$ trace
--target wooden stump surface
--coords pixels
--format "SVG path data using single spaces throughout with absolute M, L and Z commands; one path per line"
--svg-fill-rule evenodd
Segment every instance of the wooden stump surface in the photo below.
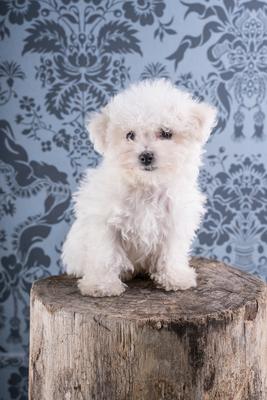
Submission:
M 66 275 L 54 276 L 43 279 L 33 284 L 32 293 L 33 299 L 36 295 L 52 313 L 60 309 L 69 312 L 86 313 L 92 315 L 103 314 L 108 318 L 119 318 L 158 321 L 163 323 L 189 321 L 209 317 L 215 319 L 220 319 L 221 314 L 230 316 L 241 307 L 246 306 L 247 317 L 252 320 L 257 312 L 257 303 L 266 292 L 266 284 L 256 277 L 224 264 L 201 258 L 192 258 L 191 263 L 198 273 L 198 287 L 184 291 L 170 292 L 155 288 L 152 280 L 137 278 L 127 283 L 128 289 L 121 296 L 100 298 L 81 296 L 77 287 L 77 279 Z
M 31 331 L 30 400 L 76 399 L 97 400 L 149 399 L 154 400 L 267 400 L 267 324 L 267 293 L 266 284 L 257 278 L 222 263 L 201 258 L 192 258 L 191 263 L 198 273 L 198 287 L 184 291 L 168 292 L 155 288 L 150 279 L 135 279 L 128 283 L 128 289 L 119 297 L 94 298 L 81 296 L 77 287 L 77 279 L 66 275 L 49 277 L 33 283 L 31 295 Z M 72 356 L 76 358 L 74 370 L 71 374 Z M 51 360 L 51 356 L 59 367 L 60 379 L 57 370 Z M 67 361 L 63 360 L 66 351 Z

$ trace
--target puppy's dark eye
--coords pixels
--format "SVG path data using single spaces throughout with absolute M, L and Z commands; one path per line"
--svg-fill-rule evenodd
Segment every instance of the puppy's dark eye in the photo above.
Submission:
M 134 141 L 135 139 L 135 132 L 131 131 L 127 133 L 126 138 L 126 139 L 130 141 Z
M 171 139 L 173 134 L 172 131 L 171 131 L 167 129 L 161 129 L 160 132 L 160 138 L 165 139 Z

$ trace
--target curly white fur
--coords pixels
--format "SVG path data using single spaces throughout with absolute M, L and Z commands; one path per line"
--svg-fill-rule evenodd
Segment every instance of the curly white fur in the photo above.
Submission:
M 148 272 L 157 285 L 167 290 L 186 289 L 196 285 L 196 272 L 188 265 L 188 256 L 191 243 L 204 211 L 204 196 L 200 192 L 197 185 L 197 178 L 201 160 L 202 148 L 215 123 L 216 112 L 211 106 L 194 101 L 189 94 L 179 90 L 167 80 L 155 80 L 137 83 L 116 96 L 98 113 L 92 116 L 89 125 L 89 132 L 96 149 L 104 155 L 104 160 L 96 170 L 89 170 L 75 197 L 75 208 L 76 220 L 71 228 L 64 245 L 62 257 L 67 273 L 81 277 L 78 285 L 83 295 L 100 296 L 120 295 L 125 289 L 125 282 L 141 271 Z M 154 153 L 155 160 L 151 168 L 144 169 L 139 160 L 139 154 L 146 150 Z M 166 140 L 159 135 L 162 128 L 172 132 L 172 137 Z M 126 134 L 132 130 L 135 134 L 134 140 L 127 139 Z

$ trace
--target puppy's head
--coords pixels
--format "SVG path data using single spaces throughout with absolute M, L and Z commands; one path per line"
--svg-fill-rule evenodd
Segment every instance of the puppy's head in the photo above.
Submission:
M 127 89 L 114 97 L 100 112 L 93 115 L 90 120 L 89 125 L 90 136 L 95 148 L 99 153 L 103 154 L 107 161 L 118 167 L 129 178 L 138 178 L 144 181 L 156 182 L 160 179 L 166 179 L 183 172 L 190 167 L 198 166 L 201 149 L 215 124 L 216 112 L 214 108 L 204 103 L 197 103 L 189 94 L 178 89 L 168 81 L 162 80 L 144 81 L 131 86 Z

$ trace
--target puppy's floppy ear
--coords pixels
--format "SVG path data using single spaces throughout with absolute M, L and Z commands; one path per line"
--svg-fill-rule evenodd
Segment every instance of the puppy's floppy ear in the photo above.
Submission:
M 95 150 L 101 154 L 105 153 L 106 145 L 106 136 L 108 121 L 109 119 L 107 111 L 107 107 L 103 107 L 99 112 L 94 113 L 89 117 L 88 126 L 87 126 L 91 140 L 94 145 Z
M 207 141 L 212 130 L 215 126 L 217 122 L 216 118 L 217 114 L 216 108 L 206 103 L 199 103 L 195 102 L 192 108 L 192 117 L 194 129 L 194 137 L 198 140 L 203 143 Z

